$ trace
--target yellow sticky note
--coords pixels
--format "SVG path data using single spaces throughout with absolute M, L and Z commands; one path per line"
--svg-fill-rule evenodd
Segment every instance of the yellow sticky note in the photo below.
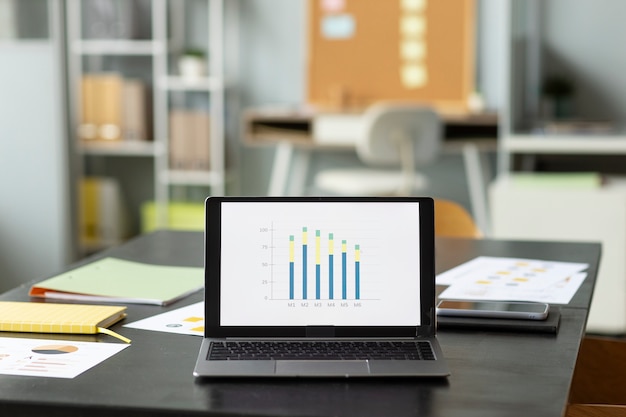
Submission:
M 400 25 L 401 34 L 406 37 L 415 38 L 420 37 L 424 35 L 426 31 L 426 21 L 423 16 L 415 15 L 410 15 L 408 16 L 404 16 L 401 18 Z
M 421 12 L 425 9 L 426 5 L 426 0 L 401 0 L 401 7 L 403 11 L 408 12 Z
M 402 84 L 407 88 L 419 88 L 423 87 L 427 84 L 428 80 L 427 72 L 425 66 L 420 64 L 404 64 L 401 69 L 401 76 Z
M 424 59 L 426 55 L 426 43 L 421 40 L 415 40 L 411 39 L 401 41 L 400 46 L 400 50 L 401 58 L 405 61 L 414 61 L 412 62 L 420 61 Z

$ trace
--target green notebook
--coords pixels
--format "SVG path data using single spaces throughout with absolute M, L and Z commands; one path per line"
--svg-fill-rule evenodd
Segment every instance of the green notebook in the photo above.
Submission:
M 204 284 L 204 268 L 155 265 L 108 257 L 61 274 L 33 285 L 30 290 L 29 295 L 35 297 L 49 298 L 67 300 L 147 304 L 166 305 L 185 297 L 203 288 Z

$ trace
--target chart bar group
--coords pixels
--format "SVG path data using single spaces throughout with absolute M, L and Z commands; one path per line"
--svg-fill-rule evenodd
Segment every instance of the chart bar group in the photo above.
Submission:
M 348 240 L 341 240 L 340 259 L 335 258 L 335 236 L 333 232 L 323 236 L 321 230 L 315 230 L 315 237 L 313 243 L 309 244 L 308 227 L 302 227 L 299 243 L 296 234 L 289 235 L 289 262 L 288 266 L 289 274 L 289 299 L 296 299 L 297 287 L 301 287 L 301 299 L 305 300 L 310 299 L 308 291 L 310 285 L 313 290 L 313 282 L 309 283 L 309 265 L 314 266 L 314 284 L 315 294 L 313 299 L 320 300 L 325 299 L 336 300 L 335 285 L 340 285 L 341 292 L 340 299 L 361 299 L 361 250 L 359 244 L 349 245 Z M 301 258 L 297 259 L 296 254 L 300 250 Z M 335 276 L 338 269 L 340 277 Z M 336 283 L 336 279 L 340 279 L 340 284 Z M 302 247 L 297 249 L 298 244 Z M 325 264 L 324 259 L 328 259 Z

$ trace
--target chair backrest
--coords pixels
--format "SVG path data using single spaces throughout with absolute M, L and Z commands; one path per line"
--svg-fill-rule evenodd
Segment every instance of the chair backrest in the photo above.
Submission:
M 363 117 L 362 131 L 357 142 L 357 154 L 364 163 L 376 166 L 401 166 L 407 159 L 403 152 L 410 152 L 412 157 L 410 163 L 414 168 L 431 163 L 439 156 L 442 137 L 442 124 L 439 115 L 429 107 L 422 105 L 402 103 L 378 103 L 371 106 L 364 112 Z
M 435 235 L 439 237 L 479 238 L 483 238 L 483 233 L 476 224 L 471 216 L 463 206 L 455 202 L 443 199 L 436 198 L 434 206 L 435 210 Z

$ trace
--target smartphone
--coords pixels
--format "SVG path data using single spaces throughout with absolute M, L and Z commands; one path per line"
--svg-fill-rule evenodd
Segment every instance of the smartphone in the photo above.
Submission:
M 491 301 L 447 300 L 441 300 L 437 306 L 436 311 L 437 315 L 444 316 L 469 317 L 492 318 L 515 319 L 538 320 L 546 320 L 549 310 L 549 305 L 545 303 L 527 302 Z

